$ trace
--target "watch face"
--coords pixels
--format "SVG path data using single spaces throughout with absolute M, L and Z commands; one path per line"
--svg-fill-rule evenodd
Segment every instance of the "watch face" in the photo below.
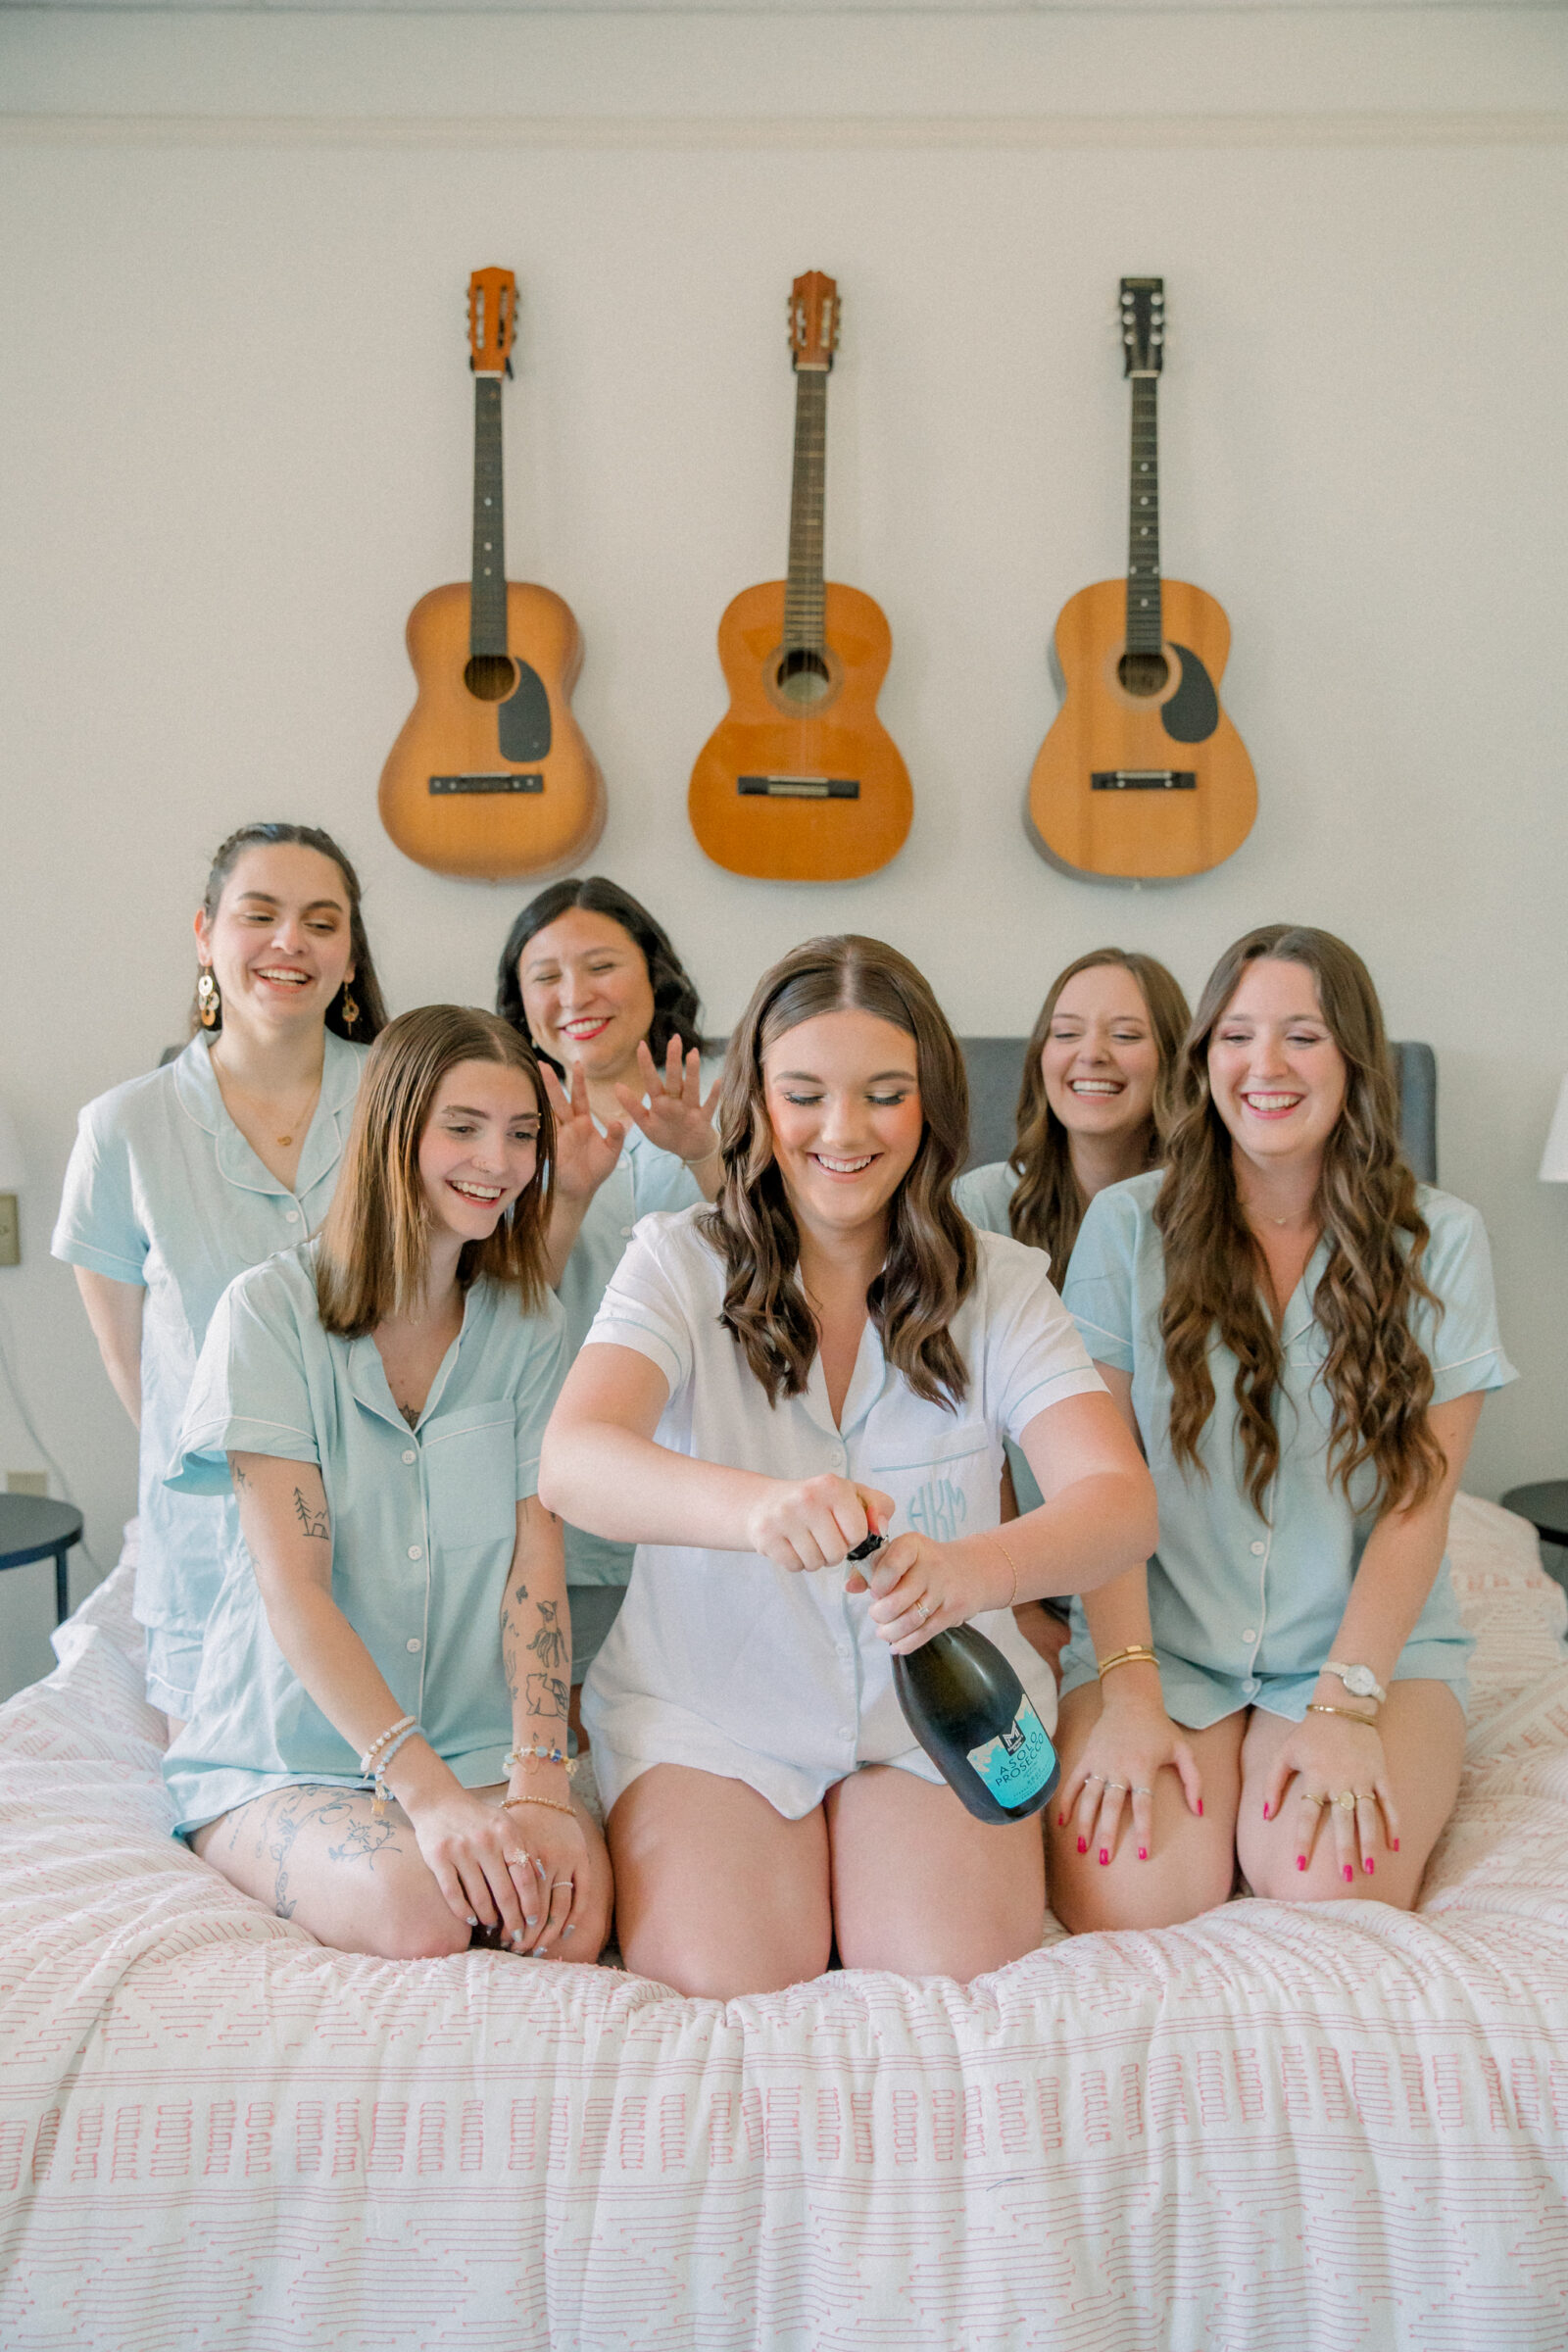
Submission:
M 1343 1678 L 1345 1686 L 1353 1695 L 1371 1696 L 1377 1688 L 1376 1679 L 1370 1669 L 1364 1666 L 1352 1666 L 1348 1669 Z

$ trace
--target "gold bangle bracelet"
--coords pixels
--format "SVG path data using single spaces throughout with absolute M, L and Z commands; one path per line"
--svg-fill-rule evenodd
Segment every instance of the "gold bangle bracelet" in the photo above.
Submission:
M 1321 1702 L 1309 1702 L 1307 1711 L 1339 1716 L 1361 1724 L 1369 1728 L 1376 1728 L 1376 1713 L 1369 1714 Z
M 1121 1666 L 1133 1663 L 1150 1663 L 1157 1668 L 1158 1662 L 1157 1656 L 1152 1648 L 1142 1645 L 1132 1645 L 1111 1656 L 1099 1665 L 1097 1670 L 1101 1679 L 1108 1672 Z
M 524 1805 L 538 1805 L 569 1815 L 574 1815 L 574 1809 L 571 1805 L 537 1795 L 526 1794 L 503 1800 L 503 1809 L 511 1809 Z

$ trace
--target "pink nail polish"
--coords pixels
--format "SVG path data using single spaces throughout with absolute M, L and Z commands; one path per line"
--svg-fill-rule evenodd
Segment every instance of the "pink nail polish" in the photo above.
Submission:
M 1065 1813 L 1058 1815 L 1057 1825 L 1058 1829 L 1065 1827 L 1066 1816 Z
M 1364 1870 L 1367 1875 L 1372 1875 L 1375 1870 L 1375 1861 L 1370 1856 L 1364 1859 Z
M 1343 1874 L 1347 1883 L 1353 1883 L 1353 1873 L 1351 1865 L 1345 1865 Z
M 1202 1817 L 1203 1813 L 1203 1801 L 1200 1797 L 1197 1809 L 1199 1817 Z
M 1399 1838 L 1396 1837 L 1391 1840 L 1392 1850 L 1396 1852 L 1399 1851 Z
M 1269 1820 L 1271 1817 L 1270 1807 L 1266 1799 L 1262 1806 L 1262 1815 L 1265 1821 Z
M 1298 1854 L 1297 1858 L 1297 1866 L 1298 1871 L 1304 1871 L 1307 1867 L 1307 1860 L 1305 1856 Z
M 1087 1853 L 1087 1839 L 1080 1835 L 1077 1841 L 1077 1850 L 1080 1855 Z
M 1102 1866 L 1107 1865 L 1110 1857 L 1107 1848 L 1102 1847 L 1099 1852 L 1099 1861 Z
M 1142 1860 L 1148 1860 L 1148 1851 L 1147 1847 L 1139 1847 L 1139 1858 Z

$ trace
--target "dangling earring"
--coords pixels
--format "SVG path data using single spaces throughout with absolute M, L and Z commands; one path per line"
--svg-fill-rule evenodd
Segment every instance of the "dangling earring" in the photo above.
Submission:
M 221 1006 L 221 1000 L 214 972 L 210 966 L 203 966 L 200 972 L 196 991 L 199 1021 L 209 1031 L 219 1025 Z
M 343 987 L 341 1005 L 341 1016 L 345 1027 L 351 1029 L 356 1026 L 360 1017 L 360 1008 L 357 1002 L 351 993 L 349 984 L 346 980 Z

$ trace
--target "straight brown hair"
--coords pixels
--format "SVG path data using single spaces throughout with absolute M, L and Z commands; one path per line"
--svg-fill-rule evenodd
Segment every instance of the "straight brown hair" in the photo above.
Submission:
M 319 1236 L 315 1279 L 322 1328 L 345 1339 L 363 1337 L 388 1316 L 417 1305 L 428 1271 L 428 1211 L 417 1162 L 419 1148 L 441 1081 L 465 1062 L 488 1062 L 514 1068 L 530 1081 L 540 1119 L 535 1174 L 487 1239 L 464 1245 L 457 1275 L 463 1289 L 482 1277 L 515 1290 L 522 1312 L 535 1311 L 545 1293 L 545 1238 L 549 1209 L 554 1141 L 550 1108 L 532 1049 L 503 1018 L 476 1008 L 438 1004 L 407 1012 L 387 1024 L 367 1058 L 337 1186 Z
M 1146 1167 L 1159 1166 L 1172 1112 L 1174 1070 L 1191 1014 L 1184 993 L 1168 968 L 1145 954 L 1108 947 L 1088 953 L 1068 964 L 1051 984 L 1027 1046 L 1016 1115 L 1016 1144 L 1007 1163 L 1020 1175 L 1008 1207 L 1013 1238 L 1048 1251 L 1058 1289 L 1089 1203 L 1071 1163 L 1069 1133 L 1049 1103 L 1041 1060 L 1059 998 L 1068 983 L 1087 970 L 1108 966 L 1124 967 L 1133 977 L 1143 997 L 1159 1056 Z
M 1403 1155 L 1393 1063 L 1377 994 L 1367 968 L 1353 950 L 1324 930 L 1276 924 L 1253 930 L 1225 951 L 1204 989 L 1182 1052 L 1165 1175 L 1152 1214 L 1163 1239 L 1165 1281 L 1160 1326 L 1173 1393 L 1169 1434 L 1176 1462 L 1203 1474 L 1197 1445 L 1216 1401 L 1208 1357 L 1214 1333 L 1235 1356 L 1245 1492 L 1260 1516 L 1281 1456 L 1272 1403 L 1282 1365 L 1279 1335 L 1261 1295 L 1266 1263 L 1242 1210 L 1235 1178 L 1232 1139 L 1213 1103 L 1207 1069 L 1210 1041 L 1250 963 L 1264 958 L 1300 965 L 1313 976 L 1323 1018 L 1347 1065 L 1345 1105 L 1325 1148 L 1315 1206 L 1329 1252 L 1312 1306 L 1328 1345 L 1320 1376 L 1332 1400 L 1329 1475 L 1346 1492 L 1363 1464 L 1375 1465 L 1375 1507 L 1407 1507 L 1427 1499 L 1441 1483 L 1445 1462 L 1427 1419 L 1435 1386 L 1431 1364 L 1409 1327 L 1416 1301 L 1440 1307 L 1421 1268 L 1430 1234 L 1417 1202 L 1416 1180 Z
M 817 1327 L 797 1278 L 799 1238 L 775 1159 L 762 1079 L 762 1054 L 788 1031 L 827 1011 L 858 1008 L 885 1021 L 913 1039 L 924 1128 L 915 1158 L 890 1203 L 887 1255 L 865 1298 L 887 1358 L 919 1396 L 952 1408 L 967 1396 L 968 1372 L 948 1328 L 976 1280 L 977 1248 L 972 1230 L 953 1200 L 951 1188 L 967 1151 L 968 1094 L 962 1053 L 924 976 L 899 951 L 869 937 L 843 935 L 808 940 L 763 974 L 727 1049 L 719 1111 L 723 1177 L 717 1200 L 699 1224 L 729 1271 L 720 1320 L 740 1345 L 771 1403 L 804 1393 L 818 1347 Z

